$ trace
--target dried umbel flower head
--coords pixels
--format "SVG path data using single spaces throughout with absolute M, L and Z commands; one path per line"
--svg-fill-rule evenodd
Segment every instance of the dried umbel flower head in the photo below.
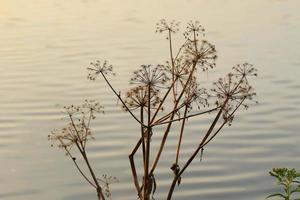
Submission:
M 82 109 L 85 114 L 88 113 L 91 115 L 92 119 L 95 119 L 96 117 L 95 113 L 100 113 L 104 114 L 103 106 L 101 106 L 99 102 L 95 100 L 88 100 L 86 99 L 84 103 L 83 103 L 81 107 L 82 107 Z
M 62 111 L 65 115 L 66 114 L 69 116 L 73 116 L 79 113 L 81 113 L 81 106 L 73 105 L 74 104 L 67 106 L 62 107 L 65 109 Z
M 90 63 L 90 67 L 87 68 L 89 72 L 88 77 L 89 80 L 95 80 L 96 78 L 100 73 L 104 75 L 109 75 L 107 74 L 115 75 L 115 73 L 113 73 L 113 66 L 109 64 L 108 63 L 106 60 L 102 63 L 98 60 L 96 62 L 92 62 Z
M 92 136 L 91 131 L 87 126 L 84 121 L 83 121 L 76 124 L 72 123 L 66 124 L 68 125 L 60 130 L 54 129 L 48 136 L 48 140 L 52 141 L 54 143 L 50 146 L 54 146 L 52 145 L 57 142 L 59 148 L 63 148 L 68 150 L 69 151 L 72 147 L 73 146 L 80 143 L 84 143 L 88 140 L 90 139 L 94 139 Z
M 232 74 L 238 77 L 246 78 L 245 79 L 247 82 L 247 77 L 252 76 L 257 76 L 257 69 L 253 67 L 253 65 L 248 63 L 245 63 L 241 64 L 237 64 L 237 65 L 233 67 L 233 72 Z
M 247 77 L 238 78 L 232 74 L 230 72 L 224 79 L 220 78 L 218 81 L 214 83 L 215 87 L 215 88 L 211 90 L 213 94 L 212 96 L 217 98 L 216 103 L 217 106 L 222 106 L 223 112 L 223 117 L 226 122 L 227 120 L 229 124 L 231 123 L 233 119 L 233 115 L 230 113 L 240 106 L 244 106 L 247 110 L 248 107 L 247 100 L 253 100 L 253 96 L 257 95 L 256 94 L 253 90 L 253 89 L 245 79 Z
M 203 107 L 209 106 L 208 101 L 208 94 L 205 88 L 199 88 L 199 84 L 197 83 L 195 78 L 193 78 L 193 79 L 186 89 L 185 92 L 185 99 L 184 101 L 187 106 L 188 106 L 190 112 L 192 109 L 194 104 L 199 110 L 202 106 Z
M 145 86 L 138 86 L 132 89 L 127 92 L 125 101 L 124 101 L 129 110 L 134 110 L 140 108 L 147 108 L 148 106 L 148 102 L 149 96 L 148 91 L 149 93 L 149 88 Z M 150 102 L 151 108 L 155 108 L 155 107 L 159 102 L 160 104 L 160 99 L 158 95 L 158 90 L 154 89 L 155 88 L 150 88 Z M 125 106 L 122 107 L 126 110 Z
M 54 129 L 49 136 L 48 134 L 48 139 L 52 141 L 53 143 L 58 142 L 59 144 L 58 146 L 62 148 L 69 149 L 75 144 L 84 143 L 89 139 L 93 139 L 89 126 L 91 121 L 96 118 L 96 113 L 104 113 L 103 108 L 100 103 L 95 100 L 87 100 L 81 105 L 76 105 L 64 106 L 64 112 L 68 117 L 71 121 L 65 127 L 60 130 Z
M 169 79 L 169 78 L 166 74 L 163 66 L 162 65 L 158 65 L 154 67 L 150 65 L 141 65 L 141 69 L 136 71 L 134 71 L 133 76 L 130 81 L 133 84 L 137 84 L 141 86 L 149 86 L 153 88 L 161 88 Z
M 198 37 L 200 34 L 204 36 L 205 36 L 205 30 L 202 26 L 199 21 L 191 21 L 187 24 L 186 31 L 184 34 L 185 38 L 188 38 L 192 40 L 196 39 L 193 37 Z
M 214 68 L 216 65 L 215 60 L 216 62 L 217 57 L 217 53 L 214 45 L 211 44 L 205 40 L 203 40 L 201 41 L 195 45 L 195 43 L 191 41 L 192 42 L 187 43 L 185 51 L 186 59 L 187 60 L 188 60 L 192 63 L 196 62 L 199 67 L 204 71 L 208 70 L 210 68 Z
M 174 64 L 174 68 L 173 68 L 171 63 L 170 62 L 166 62 L 166 65 L 164 67 L 165 71 L 169 74 L 171 75 L 173 74 L 177 79 L 179 81 L 182 83 L 187 80 L 190 73 L 190 69 L 191 67 L 190 63 L 187 63 L 186 60 L 185 60 L 181 58 L 176 58 L 178 59 L 174 59 L 173 64 Z
M 167 31 L 172 32 L 170 33 L 175 33 L 179 31 L 179 22 L 177 22 L 174 20 L 172 20 L 172 21 L 168 23 L 165 19 L 161 19 L 156 25 L 156 31 L 157 33 L 161 33 Z

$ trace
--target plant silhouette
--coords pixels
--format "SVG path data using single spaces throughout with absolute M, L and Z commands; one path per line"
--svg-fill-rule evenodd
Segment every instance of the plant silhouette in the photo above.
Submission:
M 226 125 L 231 125 L 236 113 L 241 107 L 248 108 L 249 104 L 255 102 L 252 98 L 256 95 L 250 83 L 249 77 L 257 76 L 257 70 L 249 63 L 238 64 L 224 77 L 213 83 L 213 89 L 204 88 L 198 75 L 204 72 L 208 72 L 216 67 L 217 52 L 214 45 L 205 40 L 205 31 L 198 21 L 190 21 L 187 25 L 186 30 L 183 34 L 184 42 L 175 52 L 173 45 L 173 36 L 179 32 L 179 23 L 173 20 L 169 23 L 163 19 L 157 24 L 156 33 L 165 34 L 169 45 L 169 59 L 166 63 L 157 65 L 143 65 L 133 73 L 130 83 L 132 87 L 123 95 L 110 83 L 110 76 L 115 74 L 112 66 L 106 61 L 102 62 L 98 61 L 91 63 L 88 69 L 88 79 L 94 81 L 100 76 L 122 104 L 123 109 L 134 119 L 140 128 L 139 139 L 129 155 L 132 178 L 138 199 L 145 200 L 152 199 L 157 187 L 155 175 L 162 154 L 165 149 L 165 144 L 172 133 L 178 130 L 179 134 L 177 145 L 174 150 L 175 154 L 174 161 L 170 167 L 173 177 L 170 183 L 168 194 L 164 199 L 170 200 L 177 184 L 179 186 L 184 175 L 193 160 L 200 154 L 202 160 L 204 149 L 220 132 Z M 71 146 L 76 146 L 90 171 L 91 179 L 81 172 L 81 174 L 92 187 L 96 188 L 98 199 L 110 199 L 112 194 L 102 191 L 107 189 L 109 183 L 101 186 L 89 163 L 86 153 L 86 141 L 91 138 L 90 122 L 94 117 L 94 113 L 103 111 L 97 107 L 90 106 L 88 113 L 76 107 L 67 108 L 67 114 L 71 122 L 65 130 L 69 132 L 54 132 L 49 136 L 51 140 L 58 141 L 60 145 L 68 154 L 80 172 L 81 170 L 70 152 Z M 207 126 L 207 130 L 197 138 L 198 144 L 189 157 L 181 157 L 181 150 L 189 118 L 195 118 L 199 120 L 209 114 L 212 120 Z M 142 156 L 142 169 L 136 169 L 135 156 L 140 148 Z M 83 116 L 78 125 L 74 122 L 73 113 L 81 112 Z M 159 134 L 161 138 L 157 148 L 153 145 L 152 136 Z M 170 131 L 174 124 L 179 125 L 180 129 Z M 137 170 L 142 171 L 142 177 L 138 176 Z M 157 126 L 164 132 L 156 131 Z

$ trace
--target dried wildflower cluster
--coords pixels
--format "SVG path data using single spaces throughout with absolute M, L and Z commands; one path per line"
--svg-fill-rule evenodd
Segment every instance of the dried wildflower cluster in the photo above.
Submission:
M 146 109 L 148 106 L 148 99 L 150 99 L 150 104 L 151 108 L 155 108 L 160 102 L 161 99 L 160 98 L 158 95 L 159 90 L 153 89 L 155 88 L 150 88 L 150 91 L 147 86 L 138 86 L 129 90 L 126 94 L 126 98 L 124 102 L 130 110 L 134 110 L 139 108 Z M 126 111 L 127 108 L 123 106 L 123 107 Z
M 223 119 L 231 125 L 234 116 L 232 113 L 236 109 L 241 106 L 242 106 L 247 109 L 248 107 L 248 102 L 249 100 L 253 100 L 253 98 L 256 94 L 253 90 L 252 85 L 251 87 L 249 83 L 247 80 L 248 73 L 240 77 L 236 76 L 231 73 L 229 73 L 225 78 L 221 78 L 216 82 L 214 82 L 215 88 L 211 89 L 212 93 L 211 97 L 216 97 L 216 102 L 214 103 L 218 106 L 222 106 L 223 108 Z
M 113 66 L 107 63 L 109 62 L 105 61 L 101 64 L 101 63 L 98 59 L 96 62 L 92 62 L 90 63 L 90 67 L 87 68 L 89 72 L 88 77 L 89 80 L 95 80 L 96 78 L 99 74 L 108 75 L 114 75 L 115 77 L 115 73 L 113 71 Z
M 214 68 L 216 65 L 215 61 L 216 61 L 217 58 L 215 46 L 211 44 L 205 40 L 201 40 L 199 45 L 195 45 L 193 41 L 191 41 L 186 45 L 185 54 L 187 60 L 191 60 L 191 62 L 196 62 L 203 71 Z
M 197 105 L 196 106 L 200 111 L 200 108 L 209 106 L 208 99 L 208 93 L 206 89 L 204 88 L 200 88 L 200 86 L 196 81 L 192 81 L 189 87 L 187 87 L 184 93 L 185 95 L 184 102 L 188 107 L 190 112 L 193 108 L 193 105 Z
M 180 184 L 184 173 L 196 156 L 200 154 L 200 160 L 202 160 L 204 147 L 214 139 L 226 124 L 231 125 L 234 115 L 241 106 L 247 108 L 255 95 L 254 89 L 250 84 L 249 78 L 257 75 L 257 71 L 252 65 L 247 63 L 236 65 L 231 72 L 225 78 L 221 78 L 213 84 L 214 88 L 209 90 L 203 87 L 199 74 L 216 67 L 217 52 L 215 46 L 205 39 L 205 30 L 198 21 L 191 21 L 187 24 L 186 29 L 183 33 L 183 42 L 176 51 L 173 46 L 173 35 L 179 31 L 179 23 L 174 20 L 169 23 L 163 18 L 157 25 L 155 32 L 165 34 L 169 44 L 169 60 L 162 65 L 141 65 L 139 69 L 134 71 L 129 83 L 134 86 L 123 94 L 114 88 L 109 80 L 107 75 L 114 75 L 113 68 L 107 61 L 91 63 L 89 68 L 88 80 L 95 80 L 98 75 L 102 77 L 122 105 L 123 110 L 129 113 L 137 123 L 140 128 L 139 138 L 129 157 L 132 176 L 138 199 L 145 200 L 152 199 L 157 187 L 155 175 L 160 159 L 169 135 L 178 131 L 178 141 L 174 155 L 174 161 L 170 166 L 173 177 L 167 196 L 163 199 L 171 200 L 176 185 Z M 77 147 L 89 166 L 85 151 L 86 141 L 92 138 L 90 128 L 90 121 L 95 118 L 96 113 L 103 112 L 103 108 L 97 103 L 92 101 L 86 101 L 83 105 L 65 107 L 65 112 L 69 117 L 71 121 L 66 128 L 52 133 L 48 139 L 60 142 L 60 147 L 64 147 L 69 154 L 72 146 Z M 210 114 L 213 119 L 205 132 L 197 134 L 201 138 L 195 138 L 196 148 L 190 152 L 190 158 L 181 158 L 181 148 L 186 132 L 186 128 L 189 124 L 188 118 L 196 118 L 200 121 L 205 114 Z M 100 179 L 95 177 L 91 169 L 91 174 L 94 181 L 86 178 L 89 183 L 97 189 L 98 200 L 111 199 L 109 183 L 114 182 L 114 178 L 105 175 Z M 142 169 L 136 169 L 134 156 L 138 153 L 142 153 Z M 152 140 L 152 135 L 159 135 L 160 140 Z M 172 127 L 175 123 L 181 128 L 177 130 Z M 156 126 L 160 126 L 160 132 L 157 132 Z M 154 141 L 159 144 L 153 145 Z
M 76 124 L 70 123 L 68 123 L 67 126 L 59 130 L 56 129 L 52 131 L 50 135 L 48 135 L 48 139 L 54 142 L 58 142 L 58 147 L 61 148 L 67 149 L 69 152 L 73 146 L 77 144 L 84 143 L 88 140 L 90 139 L 94 139 L 92 136 L 91 131 L 86 125 L 85 123 L 81 122 Z
M 190 38 L 192 34 L 192 37 L 197 36 L 201 36 L 199 35 L 205 36 L 205 31 L 204 26 L 203 28 L 199 21 L 195 20 L 197 21 L 191 21 L 187 23 L 186 30 L 183 34 L 185 38 Z
M 162 33 L 167 31 L 173 33 L 173 34 L 179 31 L 179 24 L 181 23 L 174 21 L 176 20 L 172 20 L 169 24 L 165 19 L 161 19 L 159 23 L 156 24 L 156 32 L 158 33 Z
M 88 140 L 93 139 L 92 132 L 90 128 L 91 122 L 92 120 L 96 119 L 96 113 L 104 113 L 103 106 L 100 105 L 100 103 L 94 100 L 85 100 L 83 104 L 79 105 L 75 105 L 65 106 L 63 112 L 67 117 L 69 121 L 66 126 L 59 130 L 57 129 L 53 130 L 48 136 L 48 140 L 52 142 L 51 146 L 54 146 L 55 143 L 57 143 L 59 148 L 61 148 L 65 150 L 67 156 L 69 156 L 84 179 L 96 190 L 98 199 L 104 199 L 104 194 L 92 167 L 87 156 L 86 146 Z M 79 154 L 84 162 L 88 172 L 85 173 L 83 169 L 85 166 L 80 166 L 77 162 L 77 158 L 73 154 Z M 78 152 L 71 151 L 73 148 L 77 149 Z
M 162 88 L 164 85 L 169 79 L 169 78 L 165 72 L 164 67 L 165 66 L 159 65 L 158 65 L 154 67 L 150 65 L 141 65 L 141 69 L 134 71 L 133 76 L 130 80 L 130 83 L 134 84 L 138 84 L 140 86 L 144 86 L 154 88 Z
M 72 146 L 80 144 L 85 144 L 88 139 L 93 139 L 90 128 L 90 121 L 96 118 L 96 113 L 104 113 L 103 108 L 97 101 L 93 100 L 86 100 L 82 105 L 76 105 L 64 106 L 63 113 L 67 115 L 70 121 L 67 125 L 60 130 L 56 129 L 52 131 L 50 135 L 48 135 L 48 139 L 52 141 L 53 143 L 58 142 L 58 147 L 70 150 Z
M 169 191 L 167 199 L 171 199 L 176 183 L 179 184 L 183 173 L 198 153 L 201 152 L 201 161 L 203 153 L 204 146 L 214 139 L 225 124 L 231 125 L 234 115 L 240 106 L 247 108 L 249 103 L 255 95 L 253 89 L 248 80 L 249 77 L 258 75 L 256 69 L 251 65 L 247 63 L 236 65 L 231 72 L 225 78 L 221 78 L 214 83 L 214 88 L 210 90 L 202 87 L 199 78 L 199 73 L 216 67 L 217 52 L 214 45 L 205 40 L 205 30 L 198 21 L 190 21 L 187 25 L 186 30 L 183 34 L 185 40 L 176 53 L 173 49 L 172 40 L 172 36 L 179 31 L 179 23 L 174 20 L 168 23 L 164 18 L 157 24 L 156 33 L 165 33 L 169 42 L 170 60 L 166 61 L 166 65 L 141 65 L 140 69 L 136 70 L 130 80 L 131 84 L 138 85 L 128 90 L 123 98 L 113 87 L 106 76 L 109 73 L 103 71 L 102 68 L 95 70 L 97 74 L 101 73 L 109 86 L 122 103 L 122 107 L 138 122 L 141 127 L 140 138 L 129 157 L 130 161 L 133 179 L 139 199 L 148 200 L 155 193 L 156 183 L 154 176 L 155 170 L 159 161 L 171 128 L 174 123 L 180 123 L 178 143 L 176 150 L 175 162 L 171 166 L 174 178 Z M 206 132 L 202 137 L 198 146 L 190 157 L 186 162 L 180 163 L 180 153 L 181 145 L 187 123 L 187 119 L 191 117 L 199 117 L 202 115 L 215 112 L 216 116 Z M 154 151 L 151 145 L 152 141 L 151 138 L 155 133 L 152 127 L 165 125 L 165 130 L 151 165 L 150 156 L 150 151 Z M 143 177 L 138 178 L 135 166 L 134 156 L 139 148 L 142 148 L 143 166 Z M 209 105 L 212 99 L 216 103 Z M 141 111 L 136 115 L 135 110 Z M 161 109 L 165 106 L 168 109 Z

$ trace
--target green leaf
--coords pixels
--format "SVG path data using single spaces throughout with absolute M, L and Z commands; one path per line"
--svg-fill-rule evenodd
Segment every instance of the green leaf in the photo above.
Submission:
M 266 197 L 266 199 L 269 198 L 278 196 L 284 198 L 285 200 L 286 196 L 280 193 L 274 193 L 276 194 L 272 194 Z

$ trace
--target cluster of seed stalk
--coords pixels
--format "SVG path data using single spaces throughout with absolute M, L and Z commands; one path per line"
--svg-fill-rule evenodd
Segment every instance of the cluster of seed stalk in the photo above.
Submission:
M 230 125 L 233 121 L 236 111 L 241 107 L 248 108 L 248 102 L 253 100 L 255 93 L 248 80 L 252 76 L 257 76 L 256 70 L 251 64 L 245 63 L 234 66 L 232 72 L 221 78 L 214 83 L 212 89 L 203 88 L 199 78 L 199 74 L 209 71 L 216 67 L 216 60 L 217 58 L 215 46 L 204 39 L 204 29 L 198 21 L 188 23 L 184 35 L 184 40 L 181 46 L 175 51 L 173 45 L 173 37 L 179 30 L 179 23 L 172 21 L 169 23 L 163 19 L 157 25 L 156 32 L 165 34 L 168 41 L 169 60 L 165 64 L 153 65 L 141 65 L 140 69 L 134 71 L 130 82 L 133 87 L 123 94 L 114 88 L 109 80 L 109 75 L 114 75 L 113 68 L 107 61 L 102 62 L 97 61 L 88 67 L 88 79 L 94 80 L 100 75 L 121 103 L 124 110 L 130 114 L 140 128 L 139 138 L 129 155 L 132 177 L 138 199 L 144 200 L 148 200 L 152 199 L 157 186 L 155 177 L 155 173 L 166 144 L 170 134 L 174 134 L 175 131 L 179 132 L 178 142 L 175 151 L 174 163 L 169 168 L 174 177 L 170 182 L 168 195 L 162 199 L 171 200 L 175 189 L 176 185 L 180 185 L 183 174 L 198 154 L 202 154 L 205 146 L 211 142 L 226 124 Z M 198 118 L 200 121 L 202 116 L 208 114 L 213 117 L 205 132 L 199 133 L 198 144 L 196 148 L 192 151 L 190 157 L 180 157 L 183 137 L 187 134 L 185 130 L 188 125 L 187 119 L 192 118 Z M 85 144 L 90 134 L 88 130 L 83 136 L 79 135 L 68 141 L 78 146 L 79 151 L 85 150 Z M 142 169 L 137 169 L 134 157 L 137 153 L 141 149 L 142 159 Z M 159 143 L 158 148 L 155 150 L 151 139 L 154 134 L 162 134 Z M 96 185 L 98 199 L 105 199 L 109 197 L 103 194 L 103 187 Z M 171 130 L 172 126 L 179 123 L 179 130 Z M 157 132 L 155 128 L 159 126 L 164 132 Z M 138 176 L 138 170 L 141 170 L 142 177 Z M 66 146 L 65 151 L 70 152 Z M 72 129 L 77 129 L 75 125 Z M 154 153 L 150 157 L 150 152 Z M 54 138 L 59 141 L 62 139 Z M 64 147 L 65 143 L 60 144 Z M 83 143 L 83 147 L 79 146 Z

